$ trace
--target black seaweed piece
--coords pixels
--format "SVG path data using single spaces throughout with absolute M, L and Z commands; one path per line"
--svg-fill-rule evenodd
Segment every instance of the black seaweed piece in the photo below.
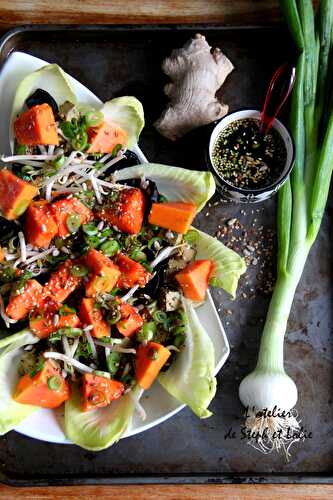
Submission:
M 168 263 L 167 259 L 156 266 L 154 270 L 155 274 L 153 278 L 148 282 L 146 286 L 140 289 L 140 294 L 145 294 L 155 298 L 157 294 L 161 287 L 166 284 L 165 273 Z
M 0 242 L 1 244 L 5 243 L 11 238 L 17 235 L 20 230 L 20 226 L 15 223 L 14 221 L 10 221 L 5 218 L 0 216 Z
M 59 109 L 57 103 L 53 97 L 46 91 L 42 89 L 38 88 L 33 94 L 26 99 L 26 104 L 28 108 L 32 108 L 33 106 L 43 104 L 45 103 L 49 105 L 52 109 L 55 116 L 56 118 L 59 114 Z
M 109 169 L 108 168 L 104 174 L 105 176 L 106 177 L 118 170 L 121 170 L 132 166 L 139 165 L 140 161 L 138 157 L 134 152 L 130 151 L 126 151 L 124 154 L 125 158 L 124 158 L 113 165 L 111 165 Z M 88 159 L 92 159 L 93 158 L 88 157 Z

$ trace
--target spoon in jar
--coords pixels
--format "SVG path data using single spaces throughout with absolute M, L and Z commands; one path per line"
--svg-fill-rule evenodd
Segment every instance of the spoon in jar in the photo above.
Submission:
M 296 73 L 296 68 L 291 64 L 286 62 L 276 70 L 272 78 L 268 87 L 263 108 L 260 116 L 259 125 L 259 129 L 262 134 L 266 135 L 269 131 L 276 117 L 277 117 L 289 96 L 292 90 L 295 81 Z

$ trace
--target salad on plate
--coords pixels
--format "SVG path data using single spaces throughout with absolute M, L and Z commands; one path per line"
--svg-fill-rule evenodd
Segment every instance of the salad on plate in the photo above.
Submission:
M 240 275 L 245 271 L 244 260 L 217 240 L 192 226 L 193 219 L 215 192 L 215 184 L 211 174 L 157 164 L 141 164 L 133 152 L 144 124 L 143 108 L 137 98 L 126 96 L 109 100 L 98 109 L 78 101 L 67 76 L 57 65 L 48 65 L 23 78 L 14 97 L 10 128 L 11 156 L 1 156 L 0 185 L 1 234 L 0 265 L 0 311 L 3 324 L 0 346 L 0 434 L 8 432 L 39 408 L 64 408 L 64 433 L 70 441 L 86 449 L 99 450 L 112 445 L 126 432 L 135 411 L 146 418 L 139 398 L 156 382 L 181 403 L 189 406 L 201 419 L 210 416 L 209 405 L 216 391 L 214 345 L 195 311 L 206 299 L 209 285 L 220 287 L 234 297 Z

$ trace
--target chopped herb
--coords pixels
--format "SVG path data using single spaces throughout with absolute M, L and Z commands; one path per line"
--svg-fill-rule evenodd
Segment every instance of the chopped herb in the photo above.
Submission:
M 69 314 L 76 314 L 76 309 L 66 305 L 65 303 L 58 311 L 60 316 L 65 316 Z
M 58 332 L 60 335 L 64 335 L 70 338 L 74 338 L 82 335 L 83 333 L 82 329 L 78 328 L 74 328 L 69 326 L 65 327 L 64 327 L 58 330 Z
M 34 368 L 30 373 L 30 378 L 32 378 L 39 372 L 43 369 L 45 362 L 45 360 L 41 358 L 40 358 L 38 362 L 36 364 Z
M 27 153 L 27 149 L 28 149 L 26 145 L 24 145 L 20 144 L 19 146 L 18 144 L 17 151 L 17 155 L 26 155 Z

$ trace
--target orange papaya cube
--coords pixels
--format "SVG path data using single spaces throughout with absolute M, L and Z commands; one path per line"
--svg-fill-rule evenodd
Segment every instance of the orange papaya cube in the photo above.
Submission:
M 86 293 L 87 297 L 91 297 L 95 295 L 99 292 L 110 292 L 116 284 L 119 278 L 121 273 L 118 267 L 106 256 L 101 252 L 94 249 L 90 249 L 87 254 L 86 259 L 86 264 L 93 273 L 86 285 Z
M 92 127 L 88 129 L 88 143 L 91 145 L 87 151 L 89 153 L 112 153 L 116 145 L 120 145 L 124 148 L 127 144 L 128 140 L 128 133 L 115 123 L 110 124 L 105 122 L 97 127 Z
M 148 221 L 150 224 L 165 228 L 178 233 L 185 234 L 189 229 L 196 214 L 196 206 L 190 203 L 178 202 L 165 202 L 163 203 L 153 203 L 148 217 Z
M 63 377 L 58 369 L 48 360 L 44 364 L 43 368 L 34 375 L 32 378 L 30 374 L 24 375 L 19 381 L 16 387 L 13 398 L 19 403 L 48 408 L 57 408 L 64 402 L 70 398 L 70 388 L 68 383 Z
M 145 206 L 145 197 L 142 191 L 137 188 L 127 188 L 129 189 L 124 189 L 118 192 L 117 198 L 110 207 L 104 208 L 96 213 L 97 217 L 110 224 L 117 227 L 121 231 L 131 234 L 138 234 L 141 230 L 144 218 Z
M 18 144 L 31 146 L 44 145 L 59 145 L 59 139 L 56 126 L 55 118 L 51 106 L 44 102 L 43 104 L 37 105 L 20 114 L 14 123 L 14 128 L 15 134 Z
M 82 389 L 83 401 L 82 408 L 84 412 L 99 407 L 104 407 L 110 404 L 114 400 L 118 399 L 124 393 L 124 386 L 121 382 L 104 377 L 93 374 L 84 373 L 82 377 Z
M 91 325 L 94 327 L 91 331 L 92 336 L 96 338 L 102 338 L 100 337 L 110 336 L 110 325 L 104 320 L 103 315 L 101 310 L 95 307 L 94 300 L 93 298 L 83 298 L 80 305 L 79 314 L 80 319 L 83 325 Z
M 30 329 L 40 338 L 47 338 L 52 333 L 62 328 L 67 327 L 77 328 L 81 325 L 80 320 L 76 313 L 66 306 L 54 301 L 50 297 L 46 297 L 43 301 L 30 317 L 29 324 Z
M 46 200 L 40 200 L 31 203 L 26 212 L 25 229 L 25 234 L 27 242 L 34 246 L 41 248 L 47 248 L 52 240 L 58 234 L 58 228 L 49 204 Z
M 160 371 L 170 356 L 170 351 L 161 344 L 154 342 L 149 342 L 145 345 L 141 344 L 137 350 L 136 354 L 135 369 L 136 379 L 141 388 L 148 390 L 158 375 Z
M 185 297 L 194 301 L 204 301 L 209 284 L 209 280 L 214 268 L 214 263 L 210 260 L 203 259 L 195 261 L 189 264 L 182 270 L 175 275 L 175 278 L 181 287 L 182 290 Z
M 109 257 L 106 256 L 101 252 L 94 249 L 90 249 L 86 256 L 86 263 L 90 270 L 96 274 L 100 276 L 104 276 L 111 269 L 120 273 L 118 268 Z
M 9 220 L 12 220 L 17 218 L 23 214 L 33 199 L 38 193 L 38 188 L 18 177 L 9 170 L 2 169 L 0 172 L 0 210 L 3 216 Z
M 103 277 L 95 274 L 90 277 L 85 286 L 86 297 L 94 297 L 97 293 L 110 292 L 114 287 L 117 282 L 121 272 L 117 269 L 113 270 L 112 268 L 108 268 L 108 270 Z
M 10 297 L 6 310 L 7 315 L 13 319 L 18 320 L 24 319 L 32 310 L 38 306 L 41 301 L 43 297 L 43 287 L 35 279 L 31 279 L 26 281 L 26 283 L 12 295 Z
M 126 337 L 132 336 L 144 323 L 142 318 L 140 314 L 129 304 L 124 303 L 120 305 L 121 320 L 116 323 L 116 327 L 121 334 Z
M 0 262 L 4 261 L 5 257 L 5 253 L 2 247 L 0 245 Z
M 116 258 L 116 263 L 121 272 L 120 278 L 117 283 L 117 286 L 122 289 L 131 288 L 136 285 L 143 286 L 150 280 L 151 274 L 139 263 L 135 261 L 121 253 L 119 253 Z
M 83 278 L 72 273 L 73 267 L 77 263 L 73 259 L 68 259 L 59 266 L 57 270 L 52 273 L 48 281 L 44 287 L 45 295 L 48 295 L 58 302 L 64 302 L 70 294 L 79 287 L 82 282 Z
M 83 224 L 87 223 L 92 217 L 92 211 L 88 208 L 75 197 L 61 199 L 56 201 L 51 204 L 51 210 L 58 228 L 58 237 L 64 238 L 70 235 L 73 230 L 73 219 L 77 218 L 77 229 Z

